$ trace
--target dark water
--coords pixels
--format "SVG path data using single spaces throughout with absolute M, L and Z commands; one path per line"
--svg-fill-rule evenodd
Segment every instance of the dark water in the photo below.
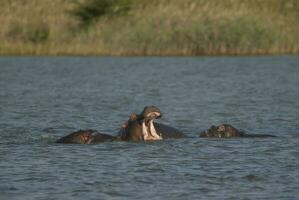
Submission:
M 299 199 L 299 56 L 291 57 L 248 57 L 228 58 L 224 57 L 198 58 L 108 58 L 54 57 L 37 58 L 5 57 L 0 58 L 0 199 L 66 199 L 162 199 Z M 116 142 L 93 145 L 61 145 L 53 142 L 60 137 L 75 130 L 90 128 L 114 134 L 132 112 L 140 112 L 145 105 L 156 105 L 161 109 L 164 115 L 160 121 L 183 130 L 187 135 L 195 137 L 199 131 L 206 129 L 213 124 L 225 122 L 252 133 L 274 134 L 279 138 L 215 139 L 192 138 L 143 143 Z

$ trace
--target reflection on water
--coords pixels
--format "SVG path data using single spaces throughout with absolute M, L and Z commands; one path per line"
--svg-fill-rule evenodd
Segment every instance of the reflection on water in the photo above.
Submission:
M 296 199 L 299 191 L 299 163 L 298 159 L 299 131 L 299 57 L 211 57 L 189 58 L 118 58 L 114 57 L 100 58 L 63 57 L 59 58 L 2 57 L 0 61 L 0 181 L 1 199 L 166 199 Z M 89 128 L 115 134 L 120 126 L 132 112 L 140 112 L 145 105 L 157 105 L 164 114 L 161 122 L 177 127 L 193 138 L 143 143 L 114 142 L 95 145 L 60 145 L 52 143 L 58 138 L 75 130 Z M 239 128 L 252 133 L 275 134 L 278 138 L 227 139 L 229 140 L 196 138 L 197 134 L 202 130 L 223 122 L 230 123 Z

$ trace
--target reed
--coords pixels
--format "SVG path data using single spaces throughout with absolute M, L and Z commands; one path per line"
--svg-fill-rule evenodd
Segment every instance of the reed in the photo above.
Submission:
M 106 11 L 98 10 L 99 14 L 93 11 L 93 15 L 89 15 L 89 6 L 94 7 L 99 0 L 84 0 L 76 3 L 72 0 L 23 0 L 22 4 L 12 0 L 0 2 L 0 55 L 156 55 L 160 56 L 179 55 L 252 55 L 275 54 L 299 54 L 299 0 L 293 0 L 188 0 L 113 0 L 113 5 L 106 5 Z

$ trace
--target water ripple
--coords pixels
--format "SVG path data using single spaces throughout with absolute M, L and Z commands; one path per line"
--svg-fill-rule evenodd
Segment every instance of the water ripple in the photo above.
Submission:
M 295 63 L 299 63 L 298 56 L 290 57 L 256 57 L 166 58 L 78 58 L 72 57 L 50 58 L 25 58 L 4 57 L 0 58 L 0 170 L 0 199 L 128 199 L 297 199 L 299 188 L 299 149 L 299 112 L 299 90 L 298 67 Z M 187 133 L 190 138 L 143 143 L 113 142 L 95 145 L 63 145 L 54 143 L 56 139 L 75 130 L 89 128 L 115 134 L 120 126 L 132 112 L 138 112 L 146 105 L 157 105 L 164 112 L 162 122 L 177 127 Z M 210 139 L 198 138 L 197 134 L 202 130 L 223 122 L 230 123 L 250 133 L 275 134 L 279 138 Z

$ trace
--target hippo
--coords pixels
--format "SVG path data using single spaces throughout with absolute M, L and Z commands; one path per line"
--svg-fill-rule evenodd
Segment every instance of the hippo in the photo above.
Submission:
M 177 129 L 164 124 L 154 122 L 154 120 L 162 117 L 161 110 L 154 106 L 146 106 L 143 110 L 139 115 L 134 113 L 130 117 L 127 123 L 123 126 L 119 132 L 119 137 L 123 140 L 137 141 L 141 141 L 160 140 L 168 138 L 181 138 L 186 136 L 182 132 Z
M 64 143 L 73 144 L 71 143 L 78 144 L 91 144 L 103 142 L 108 141 L 112 141 L 117 139 L 116 137 L 103 133 L 99 133 L 98 131 L 94 130 L 81 130 L 74 132 L 57 140 L 56 143 Z
M 227 138 L 244 137 L 248 137 L 246 138 L 253 137 L 257 137 L 261 138 L 270 137 L 275 137 L 277 136 L 266 134 L 248 134 L 241 130 L 239 130 L 231 125 L 229 124 L 221 124 L 218 126 L 212 126 L 207 130 L 200 132 L 199 136 L 205 138 Z
M 63 137 L 56 141 L 58 143 L 68 143 L 87 144 L 91 144 L 104 142 L 111 141 L 147 141 L 160 140 L 168 138 L 181 138 L 186 136 L 182 132 L 177 129 L 164 124 L 156 123 L 155 124 L 154 120 L 162 117 L 162 113 L 157 107 L 153 106 L 146 106 L 140 114 L 132 113 L 126 123 L 123 124 L 117 136 L 113 136 L 109 134 L 99 132 L 95 130 L 80 130 Z
M 63 137 L 56 141 L 58 143 L 67 143 L 90 144 L 99 143 L 103 142 L 112 141 L 131 141 L 135 142 L 140 141 L 154 141 L 166 139 L 171 138 L 183 138 L 187 136 L 177 129 L 167 125 L 155 122 L 153 121 L 162 117 L 162 113 L 158 107 L 152 106 L 146 106 L 140 114 L 132 113 L 127 121 L 121 127 L 117 136 L 99 132 L 95 130 L 80 130 Z M 218 126 L 212 126 L 207 130 L 203 131 L 199 133 L 199 137 L 204 138 L 218 138 L 255 137 L 263 138 L 268 137 L 277 137 L 273 135 L 263 134 L 248 134 L 236 128 L 229 124 L 221 124 Z

